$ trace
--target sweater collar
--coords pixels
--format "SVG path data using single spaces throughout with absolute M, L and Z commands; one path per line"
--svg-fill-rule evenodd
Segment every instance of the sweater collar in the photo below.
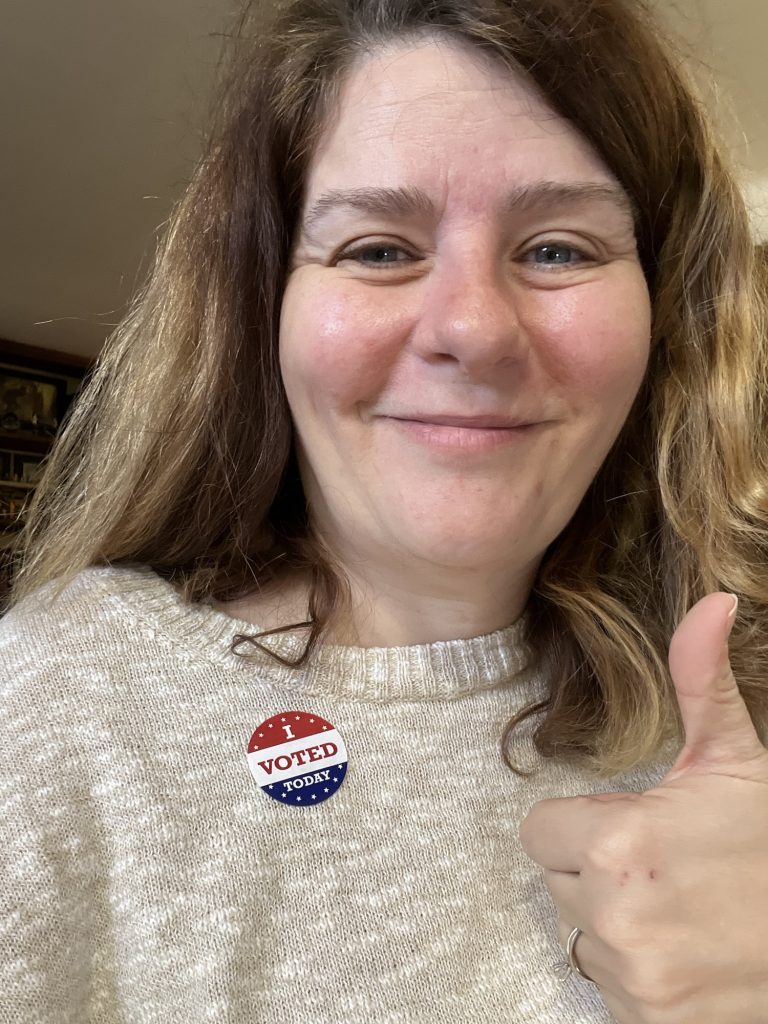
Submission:
M 206 603 L 186 603 L 176 588 L 147 565 L 134 563 L 101 567 L 93 570 L 114 598 L 120 599 L 130 614 L 168 636 L 175 645 L 200 658 L 210 660 L 239 674 L 267 676 L 277 684 L 303 693 L 384 702 L 403 700 L 416 701 L 453 699 L 503 687 L 522 688 L 534 695 L 540 691 L 528 670 L 531 655 L 525 642 L 526 615 L 501 630 L 479 636 L 398 647 L 362 647 L 322 644 L 306 664 L 296 669 L 285 666 L 251 643 L 241 643 L 236 654 L 229 648 L 236 634 L 254 635 L 260 627 L 224 612 Z M 264 637 L 258 642 L 284 657 L 294 659 L 303 651 L 309 631 L 307 627 L 293 632 Z

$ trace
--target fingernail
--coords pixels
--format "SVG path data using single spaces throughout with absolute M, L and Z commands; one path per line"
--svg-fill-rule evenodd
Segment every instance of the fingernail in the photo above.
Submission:
M 739 600 L 737 594 L 730 594 L 734 599 L 734 605 L 728 616 L 727 621 L 730 625 L 735 619 L 738 607 Z

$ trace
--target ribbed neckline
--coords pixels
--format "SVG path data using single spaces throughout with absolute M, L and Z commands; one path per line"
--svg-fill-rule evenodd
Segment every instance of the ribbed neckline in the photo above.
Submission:
M 322 644 L 307 664 L 295 669 L 283 665 L 250 643 L 240 644 L 238 655 L 229 648 L 235 635 L 259 633 L 259 627 L 204 603 L 186 603 L 176 588 L 147 565 L 132 563 L 92 568 L 88 570 L 108 598 L 167 637 L 189 655 L 209 659 L 239 674 L 268 676 L 275 684 L 302 692 L 370 701 L 421 700 L 450 700 L 501 687 L 514 689 L 517 695 L 528 698 L 544 696 L 541 681 L 527 668 L 531 655 L 524 641 L 526 614 L 507 627 L 485 635 L 409 646 L 369 648 Z M 291 634 L 275 634 L 259 641 L 271 650 L 293 660 L 304 650 L 309 631 L 302 628 Z

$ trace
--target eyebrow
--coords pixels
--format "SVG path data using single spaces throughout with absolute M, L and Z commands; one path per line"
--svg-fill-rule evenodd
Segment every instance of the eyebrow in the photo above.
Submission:
M 435 206 L 428 194 L 418 187 L 381 188 L 370 187 L 344 190 L 329 190 L 316 199 L 304 218 L 304 230 L 309 231 L 331 212 L 339 209 L 348 208 L 378 215 L 399 217 L 416 216 L 435 216 Z M 620 186 L 601 182 L 558 182 L 545 180 L 517 186 L 507 192 L 501 205 L 501 213 L 527 212 L 553 205 L 576 205 L 591 202 L 609 203 L 637 223 L 638 213 L 636 205 Z

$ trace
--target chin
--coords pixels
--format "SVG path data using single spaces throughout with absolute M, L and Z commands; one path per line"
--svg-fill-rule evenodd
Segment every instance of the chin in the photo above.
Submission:
M 440 543 L 435 536 L 420 537 L 403 529 L 393 531 L 399 547 L 404 548 L 415 557 L 451 569 L 472 571 L 484 566 L 498 566 L 500 553 L 504 551 L 511 534 L 508 530 L 502 538 L 485 538 L 481 540 L 465 540 L 460 543 L 457 531 L 449 532 Z

